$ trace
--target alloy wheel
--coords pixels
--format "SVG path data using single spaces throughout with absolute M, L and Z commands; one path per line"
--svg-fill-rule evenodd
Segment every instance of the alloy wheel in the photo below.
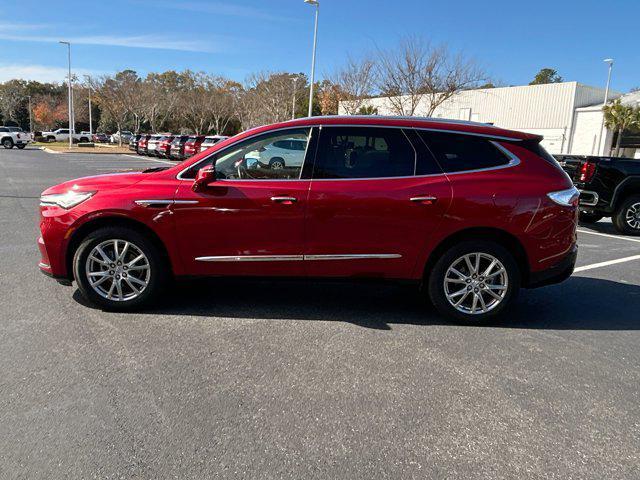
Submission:
M 640 230 L 640 201 L 629 206 L 625 213 L 625 221 L 629 227 L 635 230 Z
M 444 279 L 444 285 L 445 295 L 449 303 L 458 311 L 465 314 L 477 315 L 486 313 L 496 308 L 504 299 L 507 293 L 509 282 L 507 271 L 502 262 L 492 255 L 480 252 L 466 254 L 452 262 L 446 272 Z
M 140 248 L 130 241 L 119 239 L 110 239 L 100 243 L 93 248 L 87 258 L 85 266 L 86 275 L 90 285 L 97 294 L 111 301 L 122 302 L 132 300 L 140 296 L 148 286 L 151 278 L 151 270 L 148 258 Z

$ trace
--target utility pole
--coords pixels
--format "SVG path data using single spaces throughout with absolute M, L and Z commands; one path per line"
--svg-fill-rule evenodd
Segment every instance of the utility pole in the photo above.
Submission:
M 33 132 L 32 115 L 31 98 L 30 94 L 28 97 L 27 95 L 28 101 L 29 121 L 29 132 L 31 133 Z
M 612 68 L 614 61 L 613 59 L 608 58 L 603 61 L 609 65 L 607 81 L 605 90 L 604 103 L 603 108 L 606 107 L 608 100 L 608 96 L 610 84 Z M 603 132 L 605 125 L 604 110 L 603 112 L 600 133 L 598 139 L 598 145 L 596 155 L 601 155 L 600 151 Z
M 312 115 L 313 101 L 314 85 L 315 69 L 315 65 L 317 42 L 318 17 L 319 13 L 319 0 L 303 0 L 307 3 L 315 7 L 315 14 L 314 33 L 313 40 L 312 61 L 310 83 L 309 101 L 308 112 L 308 116 L 311 117 Z
M 296 96 L 298 77 L 294 77 L 293 80 L 293 93 L 292 98 L 293 96 L 292 105 L 292 115 L 291 120 L 295 119 Z
M 72 146 L 73 116 L 73 104 L 71 82 L 71 55 L 70 42 L 64 41 L 59 41 L 60 44 L 65 44 L 68 48 L 68 116 L 69 138 L 69 148 L 73 147 Z

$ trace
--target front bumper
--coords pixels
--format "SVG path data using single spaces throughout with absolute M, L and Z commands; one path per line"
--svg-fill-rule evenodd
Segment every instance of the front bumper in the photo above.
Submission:
M 561 260 L 545 270 L 533 272 L 530 273 L 526 288 L 535 288 L 560 283 L 569 278 L 572 274 L 574 270 L 577 258 L 578 248 L 576 243 L 572 248 Z

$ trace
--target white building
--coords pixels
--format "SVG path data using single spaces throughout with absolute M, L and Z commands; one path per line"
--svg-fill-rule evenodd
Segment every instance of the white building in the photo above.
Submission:
M 538 134 L 544 137 L 542 143 L 549 152 L 555 154 L 560 153 L 582 155 L 609 155 L 614 134 L 603 127 L 602 105 L 605 93 L 604 89 L 592 87 L 575 82 L 563 82 L 550 84 L 469 90 L 459 92 L 436 108 L 432 116 L 436 118 L 459 119 L 493 124 L 499 127 Z M 388 98 L 379 97 L 368 100 L 367 104 L 377 108 L 379 115 L 390 115 L 394 113 Z M 428 112 L 426 98 L 419 103 L 415 116 L 426 116 Z M 609 100 L 620 97 L 621 93 L 609 91 Z M 345 113 L 342 103 L 338 113 Z M 635 151 L 624 152 L 633 157 Z

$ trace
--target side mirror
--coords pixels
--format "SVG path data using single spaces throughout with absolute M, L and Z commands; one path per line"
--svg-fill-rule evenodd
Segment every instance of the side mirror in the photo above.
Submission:
M 215 167 L 212 165 L 207 165 L 198 170 L 192 189 L 196 192 L 201 191 L 207 188 L 209 184 L 215 181 L 216 179 Z

